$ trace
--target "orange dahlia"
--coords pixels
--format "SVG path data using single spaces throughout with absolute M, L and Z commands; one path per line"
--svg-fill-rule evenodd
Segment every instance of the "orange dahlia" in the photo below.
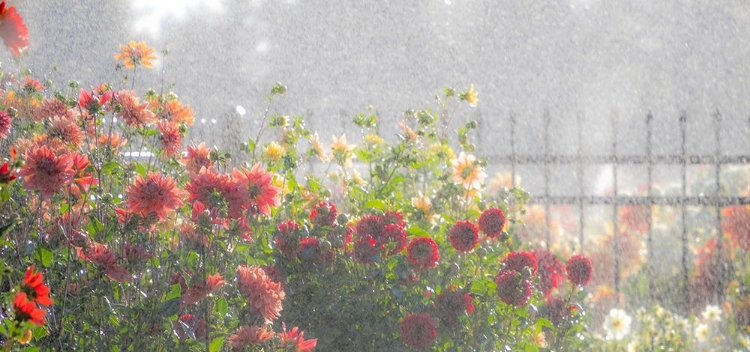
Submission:
M 41 305 L 48 306 L 53 304 L 54 302 L 49 296 L 50 288 L 43 283 L 43 277 L 42 273 L 34 272 L 34 265 L 32 264 L 27 270 L 24 278 L 22 282 L 22 291 L 26 293 L 31 300 Z
M 273 184 L 273 174 L 262 170 L 260 164 L 256 164 L 249 170 L 243 168 L 239 170 L 234 170 L 232 176 L 236 183 L 230 195 L 230 209 L 249 209 L 254 213 L 258 213 L 269 216 L 271 208 L 280 204 L 280 189 Z
M 122 52 L 114 54 L 114 59 L 121 61 L 126 68 L 131 69 L 135 69 L 136 66 L 141 65 L 146 68 L 151 69 L 153 65 L 152 61 L 157 59 L 155 55 L 155 49 L 149 48 L 145 42 L 136 42 L 132 40 L 126 45 L 120 45 L 121 51 Z
M 25 292 L 20 292 L 14 297 L 13 304 L 15 315 L 15 319 L 19 321 L 29 321 L 34 324 L 41 326 L 45 324 L 45 312 L 37 307 L 34 303 L 28 300 Z
M 257 266 L 248 267 L 240 265 L 237 269 L 237 276 L 239 291 L 246 296 L 250 304 L 251 310 L 260 314 L 266 323 L 272 323 L 274 319 L 278 318 L 282 309 L 282 302 L 285 297 L 285 293 L 279 283 L 273 281 L 268 277 L 263 269 Z
M 146 178 L 140 175 L 136 176 L 135 180 L 126 190 L 126 198 L 125 203 L 128 208 L 128 212 L 147 217 L 152 213 L 156 214 L 160 220 L 166 219 L 167 213 L 181 206 L 184 193 L 181 189 L 177 188 L 176 183 L 171 177 L 159 173 L 149 172 Z
M 231 347 L 241 349 L 248 346 L 257 346 L 270 340 L 274 337 L 274 333 L 267 324 L 261 327 L 251 326 L 240 326 L 235 333 L 228 338 L 228 345 Z
M 159 113 L 159 117 L 163 119 L 167 119 L 175 124 L 183 123 L 189 126 L 192 126 L 194 122 L 194 113 L 189 105 L 185 105 L 181 103 L 176 99 L 172 99 L 165 102 L 160 106 L 161 108 Z
M 19 174 L 24 180 L 24 187 L 28 190 L 34 190 L 39 191 L 42 197 L 46 199 L 50 198 L 64 186 L 70 184 L 73 178 L 75 172 L 72 167 L 73 162 L 69 154 L 56 155 L 55 152 L 46 146 L 33 146 L 31 149 L 27 150 L 24 156 L 26 162 L 24 166 L 20 169 Z
M 35 110 L 35 114 L 31 118 L 36 121 L 41 121 L 45 119 L 50 119 L 55 116 L 58 116 L 70 119 L 76 117 L 76 113 L 66 104 L 62 101 L 55 97 L 51 97 L 51 98 L 43 100 L 41 106 Z
M 116 93 L 115 96 L 115 101 L 120 110 L 118 116 L 126 125 L 137 127 L 141 127 L 147 124 L 155 122 L 156 118 L 155 114 L 150 110 L 148 108 L 149 104 L 146 102 L 140 103 L 139 98 L 134 91 L 127 91 L 123 90 Z

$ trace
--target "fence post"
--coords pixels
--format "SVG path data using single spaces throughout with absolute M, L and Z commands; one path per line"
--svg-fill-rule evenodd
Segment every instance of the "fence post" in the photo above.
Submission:
M 510 120 L 510 135 L 511 157 L 511 186 L 514 187 L 516 186 L 516 169 L 517 157 L 515 145 L 515 136 L 516 122 L 515 115 L 511 110 L 509 114 Z
M 618 165 L 617 150 L 617 121 L 616 114 L 613 113 L 611 120 L 612 134 L 613 160 L 612 169 L 613 167 L 613 228 L 614 262 L 615 266 L 614 271 L 615 290 L 619 298 L 620 288 L 620 273 L 619 244 L 619 219 L 618 192 L 617 163 Z
M 651 112 L 649 112 L 646 118 L 647 136 L 646 151 L 648 164 L 647 165 L 647 196 L 648 200 L 647 219 L 647 267 L 648 295 L 652 304 L 654 300 L 654 296 L 653 257 L 654 259 L 653 250 L 652 230 L 653 226 L 653 212 L 654 202 L 652 193 L 653 173 L 653 162 L 652 139 L 652 126 L 653 116 Z
M 717 247 L 717 262 L 719 262 L 716 292 L 717 304 L 720 304 L 723 300 L 724 282 L 724 277 L 727 272 L 723 260 L 723 237 L 721 225 L 722 220 L 720 199 L 721 193 L 720 183 L 721 159 L 721 140 L 720 136 L 721 128 L 721 120 L 722 118 L 719 111 L 717 110 L 714 115 L 715 139 L 716 144 L 715 163 L 715 171 L 716 203 L 715 201 L 716 211 Z
M 681 238 L 682 252 L 681 260 L 684 284 L 685 300 L 685 306 L 686 308 L 690 306 L 691 296 L 689 290 L 689 279 L 687 258 L 688 254 L 687 222 L 686 217 L 686 205 L 687 189 L 686 184 L 687 180 L 686 173 L 687 164 L 686 141 L 686 135 L 687 119 L 686 114 L 684 111 L 679 118 L 679 122 L 681 134 L 681 194 L 682 198 L 680 201 L 681 208 L 680 210 L 681 214 L 682 234 Z
M 543 114 L 544 132 L 544 195 L 546 200 L 545 205 L 546 238 L 546 248 L 549 252 L 551 245 L 551 214 L 549 185 L 550 171 L 550 162 L 549 139 L 549 129 L 551 121 L 549 110 L 545 110 Z
M 585 194 L 584 176 L 583 175 L 584 171 L 582 155 L 583 144 L 582 127 L 583 113 L 579 112 L 577 115 L 577 136 L 578 140 L 577 153 L 577 168 L 579 184 L 578 197 L 579 219 L 579 253 L 584 254 L 584 215 L 583 198 Z

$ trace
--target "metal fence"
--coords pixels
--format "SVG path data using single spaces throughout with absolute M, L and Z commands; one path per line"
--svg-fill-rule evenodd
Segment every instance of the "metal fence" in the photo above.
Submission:
M 531 203 L 542 204 L 546 211 L 546 245 L 550 245 L 551 240 L 550 221 L 550 205 L 569 205 L 578 207 L 579 215 L 578 252 L 586 252 L 584 225 L 587 219 L 584 207 L 590 205 L 609 205 L 613 207 L 614 231 L 613 235 L 614 277 L 615 290 L 619 294 L 621 290 L 620 266 L 622 258 L 618 250 L 618 208 L 625 206 L 643 206 L 648 208 L 648 231 L 646 235 L 647 261 L 647 271 L 649 286 L 649 294 L 654 291 L 654 243 L 652 235 L 654 206 L 672 206 L 680 209 L 682 230 L 681 245 L 681 271 L 686 302 L 690 301 L 688 287 L 690 271 L 688 265 L 688 230 L 686 224 L 686 206 L 715 207 L 718 263 L 721 263 L 722 249 L 721 209 L 726 206 L 750 204 L 750 198 L 735 195 L 721 196 L 721 180 L 720 173 L 723 166 L 750 164 L 750 150 L 739 156 L 722 156 L 721 115 L 718 111 L 712 116 L 716 151 L 710 155 L 688 155 L 686 150 L 687 140 L 686 135 L 688 116 L 683 112 L 679 117 L 681 141 L 680 153 L 676 155 L 654 155 L 653 117 L 651 113 L 645 116 L 646 132 L 645 155 L 618 155 L 617 124 L 614 118 L 610 122 L 612 130 L 612 153 L 601 155 L 583 155 L 583 117 L 579 114 L 576 120 L 578 146 L 576 155 L 554 154 L 550 148 L 550 114 L 546 111 L 543 115 L 543 155 L 526 155 L 517 153 L 517 121 L 514 115 L 510 113 L 510 149 L 508 153 L 489 157 L 488 163 L 510 165 L 512 177 L 512 184 L 516 185 L 517 167 L 521 165 L 544 165 L 544 191 L 540 194 L 532 194 Z M 613 169 L 613 191 L 611 195 L 603 196 L 586 195 L 583 176 L 584 167 L 592 165 L 611 165 Z M 631 196 L 618 194 L 618 168 L 627 165 L 637 165 L 646 166 L 647 188 L 645 196 Z M 689 196 L 687 190 L 687 169 L 689 165 L 709 165 L 714 170 L 716 194 L 707 196 Z M 556 196 L 550 194 L 550 168 L 554 165 L 574 165 L 578 174 L 578 185 L 577 196 Z M 681 194 L 676 196 L 660 196 L 653 193 L 653 168 L 660 165 L 678 165 L 680 169 Z M 721 299 L 727 278 L 726 268 L 720 267 L 715 295 L 717 299 Z

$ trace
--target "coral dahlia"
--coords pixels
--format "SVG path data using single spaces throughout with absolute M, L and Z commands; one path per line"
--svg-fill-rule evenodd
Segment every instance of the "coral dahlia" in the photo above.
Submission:
M 149 172 L 145 179 L 142 175 L 137 175 L 134 181 L 126 190 L 126 198 L 125 203 L 128 208 L 128 212 L 147 217 L 152 213 L 156 214 L 160 220 L 166 219 L 168 212 L 174 210 L 182 205 L 182 198 L 185 192 L 176 187 L 176 183 L 170 176 L 166 176 L 160 173 Z
M 10 115 L 4 111 L 0 111 L 0 139 L 5 139 L 7 136 L 10 130 L 12 123 Z
M 73 168 L 73 160 L 69 154 L 56 155 L 54 151 L 45 146 L 33 146 L 31 149 L 27 150 L 24 157 L 26 162 L 24 166 L 20 169 L 19 174 L 24 180 L 24 187 L 29 190 L 38 190 L 44 199 L 50 198 L 64 186 L 72 182 L 75 171 Z
M 268 277 L 263 269 L 257 266 L 248 267 L 240 265 L 237 269 L 237 276 L 239 291 L 247 297 L 252 311 L 260 314 L 266 323 L 271 323 L 280 316 L 282 308 L 282 302 L 285 298 L 285 292 L 279 283 L 273 281 Z
M 230 210 L 239 209 L 250 210 L 254 213 L 258 213 L 269 216 L 272 207 L 280 205 L 280 196 L 281 190 L 273 184 L 273 175 L 262 169 L 259 163 L 253 166 L 250 170 L 243 168 L 239 170 L 234 170 L 232 175 L 236 183 L 230 196 Z
M 231 347 L 241 349 L 250 346 L 257 346 L 271 340 L 275 335 L 268 325 L 264 325 L 260 327 L 254 326 L 240 326 L 235 333 L 228 338 L 228 346 Z

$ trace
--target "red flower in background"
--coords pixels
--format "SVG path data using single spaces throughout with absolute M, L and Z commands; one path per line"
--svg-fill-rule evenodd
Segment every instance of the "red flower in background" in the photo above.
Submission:
M 503 230 L 506 219 L 504 214 L 502 210 L 498 208 L 489 208 L 482 213 L 478 219 L 479 229 L 484 233 L 490 238 L 495 238 L 499 236 Z
M 333 226 L 336 219 L 337 214 L 337 210 L 334 204 L 327 202 L 321 202 L 313 207 L 310 214 L 310 219 L 312 223 L 316 226 Z
M 530 271 L 531 276 L 537 275 L 538 267 L 537 259 L 533 252 L 510 252 L 502 261 L 504 268 L 502 271 L 509 271 L 507 270 L 515 271 L 526 277 Z
M 318 265 L 331 262 L 333 259 L 331 251 L 323 252 L 318 238 L 314 237 L 304 237 L 300 239 L 297 255 L 303 263 L 314 265 Z
M 42 273 L 34 272 L 34 265 L 32 264 L 27 270 L 22 282 L 22 291 L 26 293 L 29 298 L 40 305 L 49 306 L 55 302 L 49 297 L 50 289 L 43 282 L 43 277 Z
M 437 337 L 437 332 L 435 322 L 429 313 L 421 313 L 417 314 L 408 314 L 402 321 L 400 328 L 403 341 L 409 347 L 425 349 L 431 347 Z
M 278 233 L 275 242 L 277 247 L 284 256 L 290 259 L 296 257 L 300 239 L 299 232 L 300 225 L 294 221 L 288 220 L 281 223 L 277 226 L 277 231 Z
M 572 256 L 567 262 L 566 267 L 567 272 L 569 280 L 574 283 L 582 286 L 587 284 L 591 278 L 593 270 L 591 261 L 585 256 L 580 254 Z
M 146 178 L 138 174 L 134 181 L 126 190 L 126 198 L 125 203 L 128 208 L 128 212 L 147 217 L 152 213 L 156 214 L 160 220 L 166 219 L 167 213 L 181 206 L 184 192 L 177 187 L 175 182 L 171 177 L 163 175 L 159 173 L 149 172 Z
M 472 251 L 478 242 L 478 229 L 469 221 L 459 221 L 451 227 L 450 231 L 449 240 L 454 249 L 460 252 L 464 253 Z
M 16 179 L 16 175 L 14 174 L 10 168 L 10 164 L 6 161 L 0 168 L 0 184 L 6 184 L 15 179 Z
M 436 267 L 439 259 L 439 254 L 437 244 L 431 238 L 423 237 L 413 238 L 407 249 L 407 258 L 413 267 L 419 270 Z
M 496 292 L 501 301 L 507 304 L 517 306 L 521 306 L 527 303 L 532 294 L 532 290 L 530 282 L 523 278 L 521 274 L 513 270 L 509 270 L 505 271 L 501 271 L 495 279 L 497 286 Z
M 6 6 L 5 0 L 0 3 L 0 34 L 7 48 L 17 57 L 21 55 L 22 50 L 26 49 L 29 45 L 28 29 L 24 23 L 23 19 L 17 12 L 14 6 Z
M 28 300 L 26 293 L 20 292 L 14 297 L 13 304 L 15 315 L 15 319 L 19 321 L 29 321 L 34 324 L 41 326 L 45 324 L 45 312 L 37 307 L 34 303 Z
M 10 115 L 4 111 L 0 111 L 0 139 L 5 139 L 7 136 L 10 130 L 12 123 Z
M 721 212 L 722 218 L 721 228 L 725 236 L 731 240 L 732 244 L 741 248 L 746 251 L 750 251 L 750 205 L 740 205 L 723 208 Z
M 205 337 L 207 330 L 207 325 L 204 319 L 188 314 L 183 314 L 173 324 L 173 331 L 178 337 L 182 341 L 189 337 L 199 339 Z
M 381 218 L 381 222 L 382 226 L 386 226 L 390 224 L 395 224 L 403 227 L 406 225 L 403 221 L 403 217 L 401 213 L 393 211 L 387 211 Z

